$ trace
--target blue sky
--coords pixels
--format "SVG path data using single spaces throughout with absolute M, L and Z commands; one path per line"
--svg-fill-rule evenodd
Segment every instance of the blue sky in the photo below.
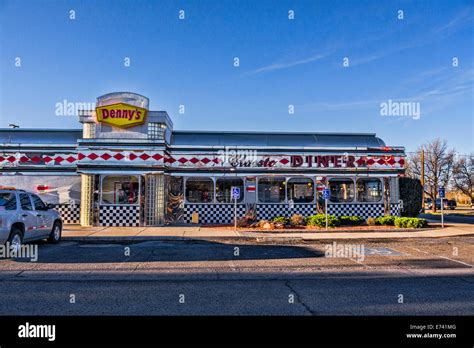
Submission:
M 167 110 L 178 129 L 344 132 L 375 132 L 390 145 L 406 146 L 411 152 L 423 142 L 436 137 L 444 138 L 463 155 L 473 150 L 474 70 L 474 43 L 473 2 L 453 0 L 421 1 L 309 1 L 245 0 L 145 1 L 58 1 L 0 0 L 0 128 L 15 123 L 23 127 L 80 128 L 75 116 L 55 116 L 55 104 L 64 100 L 71 102 L 94 102 L 97 96 L 114 91 L 133 91 L 149 97 L 152 110 Z M 420 103 L 420 118 L 401 116 L 380 116 L 380 104 L 389 100 Z M 181 9 L 185 11 L 186 20 L 180 20 L 177 13 Z M 178 114 L 178 106 L 185 105 L 185 114 Z M 288 20 L 288 10 L 294 10 L 295 18 Z M 234 57 L 240 58 L 240 67 L 234 67 Z M 343 57 L 349 58 L 349 67 L 343 67 Z M 452 67 L 453 56 L 459 60 L 458 67 Z M 125 56 L 130 58 L 130 67 L 124 67 Z M 21 67 L 14 66 L 16 57 L 21 58 Z M 294 114 L 288 114 L 288 105 L 294 105 Z M 76 18 L 69 20 L 70 10 L 74 10 Z M 403 11 L 403 21 L 397 18 L 399 9 Z

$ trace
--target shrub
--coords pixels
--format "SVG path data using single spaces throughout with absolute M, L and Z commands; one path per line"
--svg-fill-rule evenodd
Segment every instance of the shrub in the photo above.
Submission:
M 398 218 L 395 216 L 380 216 L 375 219 L 375 224 L 378 225 L 386 225 L 393 226 L 396 218 Z
M 302 215 L 298 214 L 294 214 L 291 218 L 290 220 L 290 224 L 293 226 L 300 226 L 304 224 L 304 219 Z
M 376 219 L 372 217 L 368 217 L 366 223 L 367 221 L 367 225 L 372 226 L 376 225 Z
M 250 217 L 246 216 L 238 218 L 237 219 L 237 226 L 240 227 L 249 227 L 254 221 Z
M 274 229 L 276 227 L 274 223 L 267 220 L 260 220 L 257 224 L 256 228 L 257 227 L 259 228 L 270 229 Z
M 422 228 L 427 226 L 427 222 L 426 219 L 419 218 L 401 217 L 397 217 L 394 222 L 395 226 L 399 227 L 400 228 Z
M 319 214 L 315 215 L 309 216 L 306 219 L 306 225 L 311 226 L 323 227 L 323 229 L 326 225 L 326 215 L 324 214 Z M 336 217 L 335 215 L 328 215 L 328 227 L 335 227 L 339 225 L 339 221 Z
M 342 216 L 338 218 L 341 225 L 347 225 L 356 226 L 361 225 L 364 221 L 364 219 L 358 216 Z
M 420 181 L 421 180 L 407 177 L 400 177 L 399 180 L 400 199 L 403 201 L 403 205 L 402 216 L 412 217 L 416 217 L 420 212 L 422 208 L 422 186 Z
M 290 220 L 289 218 L 282 216 L 277 216 L 279 217 L 274 217 L 272 221 L 273 223 L 278 224 L 286 225 L 289 224 Z
M 237 226 L 240 227 L 248 227 L 254 224 L 256 219 L 256 215 L 254 210 L 249 210 L 244 216 L 237 219 Z

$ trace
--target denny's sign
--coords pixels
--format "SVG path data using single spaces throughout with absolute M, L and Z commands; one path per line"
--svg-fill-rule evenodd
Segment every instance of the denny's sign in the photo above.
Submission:
M 96 107 L 96 113 L 97 121 L 103 123 L 108 124 L 112 126 L 122 128 L 126 128 L 143 124 L 145 121 L 147 110 L 143 108 L 123 103 L 117 103 L 109 105 L 102 106 Z

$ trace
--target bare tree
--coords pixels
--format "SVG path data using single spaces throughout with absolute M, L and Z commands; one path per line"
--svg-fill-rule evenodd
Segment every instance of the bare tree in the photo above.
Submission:
M 459 159 L 455 161 L 453 169 L 453 186 L 464 194 L 469 197 L 471 201 L 471 206 L 474 202 L 474 155 L 472 152 L 468 158 L 464 157 L 459 157 Z
M 407 173 L 409 176 L 421 179 L 421 152 L 423 147 L 425 154 L 425 169 L 425 178 L 424 193 L 433 201 L 432 208 L 433 212 L 436 212 L 436 200 L 439 188 L 448 185 L 452 176 L 454 161 L 454 150 L 448 148 L 447 141 L 437 138 L 419 147 L 416 153 L 411 155 L 408 160 L 407 169 Z

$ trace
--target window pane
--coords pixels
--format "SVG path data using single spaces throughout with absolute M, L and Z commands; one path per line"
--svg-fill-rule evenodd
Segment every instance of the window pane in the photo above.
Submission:
M 260 202 L 267 203 L 279 203 L 285 201 L 285 177 L 268 177 L 266 178 L 260 178 L 258 181 L 258 198 Z
M 186 180 L 186 200 L 191 203 L 213 203 L 214 188 L 214 184 L 211 178 L 196 178 L 194 179 L 190 179 Z
M 3 192 L 5 193 L 0 193 L 0 210 L 4 209 L 5 210 L 16 210 L 16 206 L 17 202 L 15 193 L 7 193 Z
M 333 202 L 352 202 L 354 198 L 354 182 L 350 179 L 330 179 L 329 182 L 330 194 L 331 192 L 330 201 Z
M 379 202 L 382 198 L 382 191 L 383 193 L 382 182 L 378 179 L 358 179 L 357 182 L 357 197 L 358 201 L 363 202 Z
M 30 199 L 28 195 L 23 193 L 21 194 L 20 195 L 20 200 L 21 208 L 24 210 L 32 210 L 32 207 Z
M 33 203 L 36 211 L 37 210 L 46 210 L 46 205 L 41 199 L 41 198 L 36 195 L 32 195 Z
M 240 198 L 236 201 L 239 202 L 243 201 L 244 189 L 243 180 L 238 178 L 227 178 L 223 179 L 217 179 L 216 184 L 216 201 L 224 203 L 232 203 L 235 201 L 231 197 L 231 188 L 234 186 L 240 188 Z
M 292 200 L 296 203 L 308 203 L 314 201 L 314 190 L 313 181 L 309 178 L 293 178 L 288 180 L 287 188 L 288 190 L 288 200 Z
M 134 176 L 107 176 L 103 178 L 102 185 L 102 203 L 109 204 L 137 204 L 139 195 L 139 185 L 138 178 Z

